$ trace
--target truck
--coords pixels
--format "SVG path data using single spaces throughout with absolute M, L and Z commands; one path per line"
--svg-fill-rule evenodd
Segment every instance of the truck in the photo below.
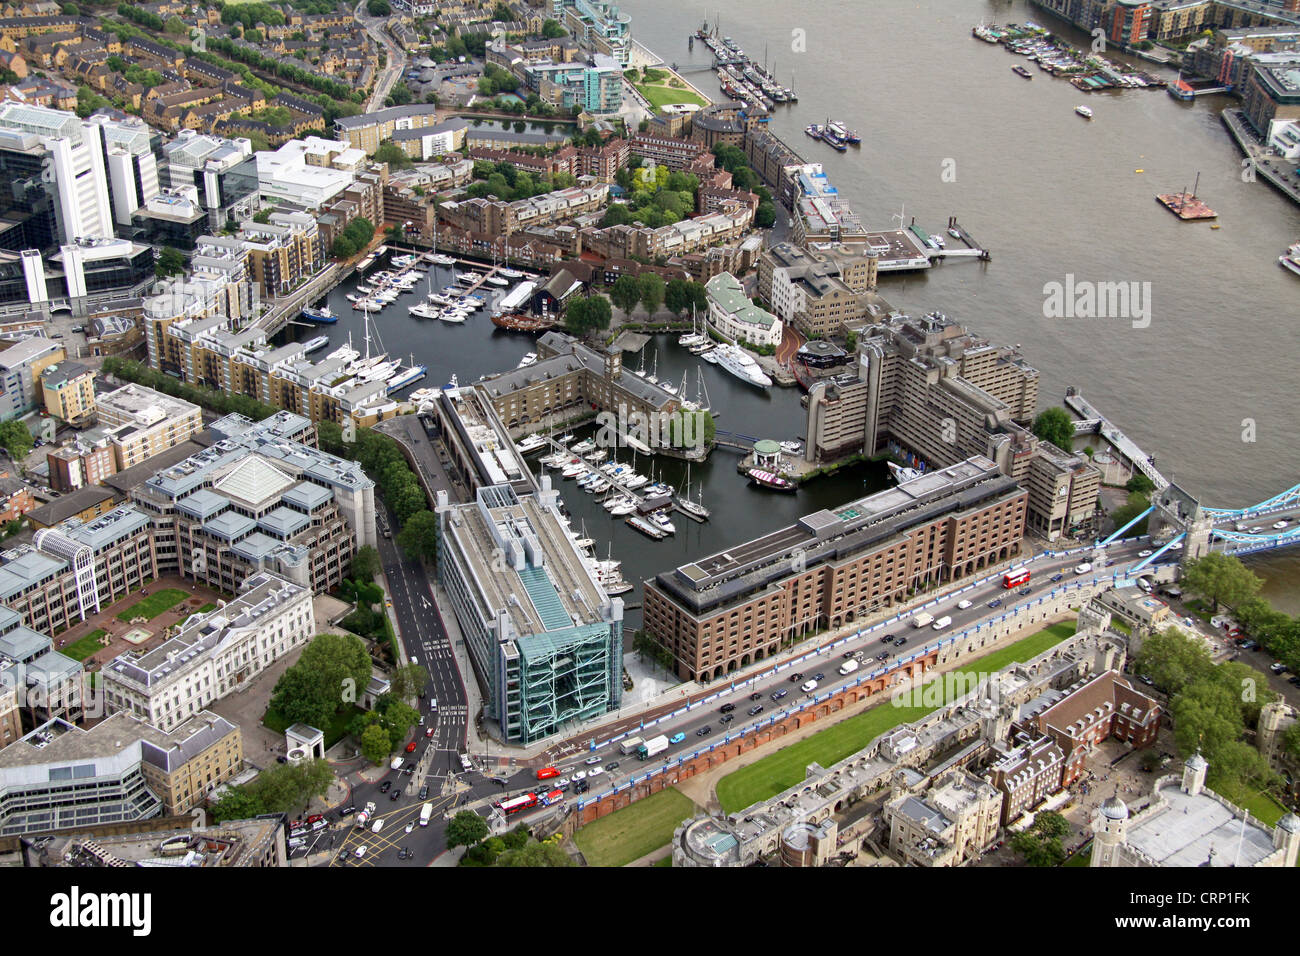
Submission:
M 370 812 L 366 811 L 358 812 L 355 822 L 356 827 L 360 829 L 365 829 L 370 819 Z
M 620 752 L 624 755 L 629 755 L 637 751 L 640 746 L 645 742 L 640 736 L 633 736 L 623 740 L 620 744 Z
M 660 735 L 649 739 L 637 747 L 636 752 L 639 760 L 646 760 L 666 750 L 669 745 L 668 737 L 664 735 Z
M 926 612 L 922 612 L 914 617 L 911 624 L 915 628 L 921 628 L 931 624 L 934 620 L 934 616 Z
M 432 802 L 427 802 L 422 805 L 418 824 L 422 827 L 427 827 L 433 811 L 433 806 Z
M 851 659 L 845 662 L 839 669 L 840 675 L 847 675 L 852 673 L 857 670 L 859 666 L 859 661 Z

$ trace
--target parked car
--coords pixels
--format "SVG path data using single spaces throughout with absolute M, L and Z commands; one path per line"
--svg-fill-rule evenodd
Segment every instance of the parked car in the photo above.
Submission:
M 1276 661 L 1269 667 L 1273 674 L 1283 674 L 1287 669 L 1286 665 L 1280 661 Z
M 358 846 L 354 852 L 355 857 L 359 859 L 365 856 L 367 848 L 364 844 L 360 846 Z
M 1245 650 L 1255 650 L 1259 648 L 1259 643 L 1252 639 L 1247 639 L 1240 644 L 1241 648 Z

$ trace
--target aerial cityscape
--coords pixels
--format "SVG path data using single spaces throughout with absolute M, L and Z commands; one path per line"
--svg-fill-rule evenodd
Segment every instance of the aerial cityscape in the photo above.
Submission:
M 1300 847 L 1300 426 L 1294 412 L 1300 305 L 1300 0 L 969 0 L 679 3 L 650 0 L 165 0 L 128 4 L 12 0 L 0 21 L 0 432 L 0 865 L 52 871 L 69 868 L 866 867 L 1297 867 Z M 110 925 L 75 885 L 51 904 L 51 926 Z

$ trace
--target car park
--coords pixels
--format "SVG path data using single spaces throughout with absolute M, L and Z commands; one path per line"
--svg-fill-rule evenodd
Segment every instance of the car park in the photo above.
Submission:
M 764 709 L 763 705 L 755 705 L 749 709 L 748 714 L 750 716 L 755 716 L 762 713 Z

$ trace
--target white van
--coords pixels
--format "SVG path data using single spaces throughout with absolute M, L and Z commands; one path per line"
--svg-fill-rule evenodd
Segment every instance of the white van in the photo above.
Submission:
M 810 693 L 816 690 L 818 686 L 818 682 L 815 680 L 810 680 L 801 685 L 801 691 L 805 693 Z
M 852 673 L 858 669 L 860 663 L 856 660 L 847 660 L 839 669 L 840 675 L 847 675 Z
M 1092 569 L 1092 564 L 1085 562 L 1075 567 L 1074 572 L 1078 575 L 1089 573 Z
M 383 818 L 378 818 L 373 823 L 370 830 L 374 833 L 379 833 L 383 827 L 385 822 Z
M 943 630 L 952 623 L 952 618 L 945 615 L 934 622 L 932 626 L 935 631 Z

